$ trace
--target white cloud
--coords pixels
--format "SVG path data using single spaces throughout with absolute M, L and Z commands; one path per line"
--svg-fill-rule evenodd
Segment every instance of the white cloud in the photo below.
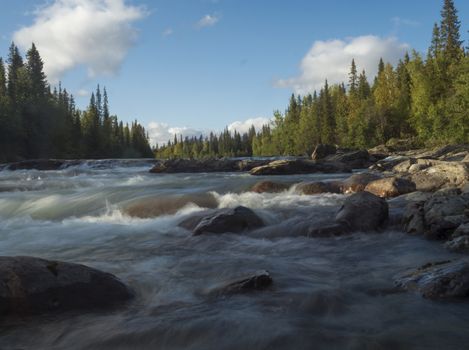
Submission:
M 167 28 L 162 32 L 162 36 L 164 37 L 168 37 L 171 36 L 174 32 L 172 28 Z
M 234 133 L 234 129 L 240 133 L 247 133 L 253 124 L 257 132 L 263 128 L 261 127 L 270 123 L 270 119 L 263 117 L 257 117 L 259 118 L 254 118 L 248 119 L 244 121 L 236 121 L 232 123 L 228 126 L 228 130 Z
M 359 71 L 365 69 L 368 78 L 374 77 L 377 72 L 378 64 L 380 57 L 386 62 L 394 64 L 402 57 L 409 48 L 409 45 L 399 42 L 395 37 L 383 38 L 371 35 L 354 37 L 343 40 L 316 41 L 301 62 L 300 66 L 301 72 L 299 76 L 287 79 L 277 81 L 275 86 L 282 87 L 291 88 L 298 93 L 303 94 L 318 90 L 323 86 L 325 80 L 328 79 L 329 83 L 339 83 L 347 81 L 352 59 L 355 59 L 356 64 Z
M 167 123 L 151 122 L 146 129 L 149 134 L 151 145 L 161 145 L 166 144 L 169 140 L 173 141 L 175 134 L 179 140 L 181 134 L 184 139 L 186 136 L 190 138 L 193 137 L 206 136 L 213 132 L 218 135 L 221 131 L 219 130 L 199 129 L 185 126 L 181 127 L 177 127 L 171 126 Z M 245 121 L 236 121 L 228 125 L 228 130 L 231 132 L 237 131 L 240 133 L 246 133 L 253 124 L 257 130 L 255 131 L 261 130 L 262 126 L 270 123 L 270 119 L 262 117 L 246 119 Z
M 28 49 L 34 41 L 45 63 L 45 71 L 51 83 L 56 83 L 65 72 L 77 66 L 82 65 L 87 66 L 89 78 L 98 75 L 112 75 L 116 74 L 128 51 L 134 44 L 138 34 L 132 24 L 146 16 L 147 12 L 141 7 L 127 5 L 125 0 L 54 0 L 53 2 L 35 11 L 34 23 L 30 26 L 22 28 L 14 33 L 13 39 L 21 48 Z
M 209 27 L 213 26 L 219 22 L 220 18 L 220 17 L 215 14 L 212 15 L 208 14 L 203 17 L 196 23 L 196 27 L 198 28 L 202 28 Z
M 167 143 L 170 139 L 172 142 L 176 134 L 179 140 L 179 137 L 181 134 L 183 138 L 204 135 L 207 133 L 204 131 L 193 128 L 187 127 L 172 127 L 165 123 L 151 122 L 148 126 L 147 130 L 150 137 L 150 141 L 152 145 L 161 145 Z

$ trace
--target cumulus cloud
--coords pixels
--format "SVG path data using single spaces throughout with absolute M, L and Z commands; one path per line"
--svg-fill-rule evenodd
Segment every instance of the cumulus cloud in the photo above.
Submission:
M 179 135 L 182 135 L 183 138 L 188 137 L 200 136 L 207 133 L 203 130 L 199 130 L 194 128 L 186 127 L 174 127 L 170 126 L 166 123 L 151 122 L 148 126 L 147 130 L 150 137 L 150 141 L 152 145 L 162 145 L 168 142 L 168 140 L 174 141 L 173 140 L 176 134 L 179 140 Z
M 325 80 L 328 79 L 329 83 L 339 83 L 347 81 L 352 59 L 355 59 L 358 71 L 365 70 L 369 78 L 376 76 L 379 59 L 395 64 L 405 53 L 409 49 L 409 45 L 399 42 L 395 37 L 383 38 L 371 35 L 363 36 L 349 38 L 342 40 L 316 41 L 301 62 L 300 67 L 301 72 L 299 76 L 287 79 L 278 80 L 275 85 L 279 87 L 291 88 L 299 94 L 303 94 L 318 90 L 323 86 Z
M 177 127 L 171 126 L 166 123 L 152 122 L 148 125 L 147 129 L 150 139 L 150 143 L 153 145 L 161 145 L 166 144 L 169 140 L 173 141 L 175 134 L 179 140 L 181 134 L 183 138 L 187 137 L 191 138 L 192 137 L 206 136 L 213 132 L 217 134 L 221 131 L 219 130 L 199 129 L 185 126 L 181 127 Z M 258 117 L 256 118 L 252 118 L 242 121 L 236 121 L 228 125 L 228 129 L 232 134 L 235 130 L 241 133 L 246 133 L 253 124 L 256 130 L 261 130 L 262 126 L 270 123 L 270 119 L 262 117 Z
M 196 23 L 196 27 L 198 28 L 202 28 L 209 27 L 213 26 L 219 22 L 220 18 L 218 15 L 214 14 L 212 15 L 208 14 L 203 17 Z
M 127 5 L 125 0 L 56 0 L 34 12 L 34 21 L 31 26 L 23 27 L 14 33 L 13 39 L 21 48 L 28 49 L 33 41 L 38 48 L 45 63 L 45 71 L 51 82 L 56 83 L 65 72 L 77 66 L 83 65 L 87 67 L 89 77 L 94 77 L 98 75 L 114 75 L 119 69 L 128 51 L 135 43 L 138 34 L 132 24 L 147 15 L 146 9 L 140 7 Z
M 236 121 L 232 123 L 228 126 L 228 130 L 232 132 L 237 131 L 240 133 L 247 133 L 253 124 L 257 132 L 263 128 L 261 127 L 270 123 L 270 119 L 263 117 L 257 117 L 259 118 L 254 118 L 248 119 L 244 121 Z

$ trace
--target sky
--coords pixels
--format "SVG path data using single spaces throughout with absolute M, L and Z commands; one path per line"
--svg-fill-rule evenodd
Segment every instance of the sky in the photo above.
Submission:
M 271 118 L 274 110 L 284 111 L 291 93 L 305 94 L 320 88 L 326 78 L 332 83 L 346 81 L 351 59 L 355 58 L 359 69 L 365 69 L 370 78 L 376 72 L 379 57 L 394 64 L 407 51 L 426 52 L 434 23 L 439 21 L 442 0 L 287 0 L 19 0 L 3 1 L 0 16 L 0 56 L 5 57 L 12 39 L 24 53 L 34 41 L 45 62 L 45 70 L 52 85 L 59 83 L 76 96 L 79 107 L 86 107 L 91 93 L 98 84 L 107 88 L 112 113 L 128 123 L 136 119 L 149 130 L 152 143 L 167 141 L 175 133 L 191 136 L 210 131 L 221 131 L 225 126 L 243 132 L 252 124 L 260 126 Z M 469 0 L 454 0 L 462 23 L 461 30 L 464 41 L 469 39 Z

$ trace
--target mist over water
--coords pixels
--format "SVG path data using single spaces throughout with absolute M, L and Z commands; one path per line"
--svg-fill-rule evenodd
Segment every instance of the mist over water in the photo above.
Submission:
M 85 264 L 115 274 L 136 292 L 136 298 L 129 306 L 110 313 L 45 316 L 3 324 L 0 334 L 0 349 L 317 349 L 458 349 L 469 341 L 469 304 L 433 302 L 411 293 L 395 293 L 392 282 L 397 275 L 428 262 L 450 259 L 458 256 L 444 250 L 440 244 L 394 231 L 372 234 L 359 233 L 337 238 L 309 238 L 302 236 L 307 229 L 333 216 L 346 196 L 332 194 L 309 196 L 297 194 L 294 188 L 278 194 L 258 194 L 247 191 L 252 185 L 263 178 L 237 173 L 193 174 L 149 174 L 149 161 L 88 161 L 57 171 L 0 171 L 0 255 L 28 255 Z M 197 212 L 239 205 L 250 207 L 266 222 L 267 227 L 242 235 L 231 234 L 193 236 L 176 224 Z M 210 296 L 209 291 L 231 280 L 248 275 L 258 270 L 268 270 L 274 281 L 272 288 L 258 293 L 220 297 Z M 346 178 L 347 174 L 327 175 L 275 176 L 267 179 L 287 183 Z

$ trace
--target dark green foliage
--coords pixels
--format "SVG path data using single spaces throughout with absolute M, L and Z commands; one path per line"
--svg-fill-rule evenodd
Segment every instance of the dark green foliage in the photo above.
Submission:
M 153 157 L 144 128 L 136 122 L 132 123 L 132 127 L 124 130 L 122 123 L 118 123 L 117 118 L 109 115 L 108 98 L 106 88 L 102 97 L 100 87 L 93 93 L 88 108 L 82 112 L 76 108 L 74 98 L 60 85 L 52 93 L 43 70 L 43 62 L 34 44 L 26 54 L 25 63 L 14 43 L 10 46 L 7 69 L 0 57 L 0 162 L 34 158 L 64 158 Z M 122 136 L 126 134 L 127 140 Z

